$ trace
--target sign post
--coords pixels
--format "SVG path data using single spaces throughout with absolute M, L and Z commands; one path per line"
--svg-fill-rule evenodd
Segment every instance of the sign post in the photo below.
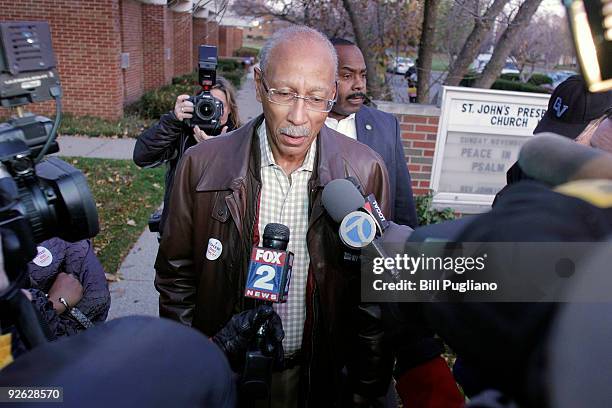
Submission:
M 520 148 L 533 131 L 546 110 L 550 95 L 458 87 L 444 87 L 443 92 L 441 112 L 433 163 L 431 185 L 434 191 L 433 204 L 435 208 L 451 207 L 456 211 L 464 213 L 479 213 L 489 209 L 495 195 L 506 183 L 506 172 L 517 159 Z

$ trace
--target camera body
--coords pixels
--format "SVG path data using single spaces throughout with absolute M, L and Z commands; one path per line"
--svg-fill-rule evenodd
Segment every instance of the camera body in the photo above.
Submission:
M 224 107 L 222 102 L 210 93 L 216 82 L 217 56 L 217 46 L 199 45 L 199 51 L 198 74 L 198 83 L 202 88 L 202 92 L 187 99 L 194 104 L 193 118 L 185 121 L 192 127 L 197 126 L 209 135 L 215 135 L 219 133 L 221 126 L 220 120 L 223 114 Z
M 0 106 L 17 108 L 17 116 L 0 125 L 0 233 L 2 237 L 5 268 L 11 284 L 9 289 L 0 294 L 1 301 L 13 298 L 27 278 L 27 263 L 36 256 L 36 243 L 52 237 L 59 237 L 68 241 L 74 241 L 95 236 L 99 229 L 97 210 L 84 175 L 74 167 L 55 157 L 42 159 L 46 153 L 53 153 L 59 150 L 54 138 L 61 119 L 61 89 L 52 48 L 49 27 L 46 22 L 33 22 L 12 21 L 0 23 Z M 54 121 L 42 116 L 37 116 L 23 111 L 23 105 L 52 99 L 56 100 L 56 116 Z

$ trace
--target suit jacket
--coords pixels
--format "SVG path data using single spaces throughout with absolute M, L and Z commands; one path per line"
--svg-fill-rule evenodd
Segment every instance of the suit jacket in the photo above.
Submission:
M 382 157 L 388 169 L 390 189 L 391 219 L 399 224 L 407 225 L 414 228 L 418 225 L 416 210 L 413 195 L 410 176 L 401 141 L 399 124 L 396 116 L 363 105 L 357 113 L 355 117 L 357 140 L 369 146 Z

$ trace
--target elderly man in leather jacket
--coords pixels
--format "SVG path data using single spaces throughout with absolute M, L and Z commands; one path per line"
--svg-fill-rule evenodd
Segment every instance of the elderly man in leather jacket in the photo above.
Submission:
M 263 115 L 227 135 L 202 142 L 186 152 L 176 172 L 167 220 L 156 263 L 156 287 L 160 293 L 160 315 L 192 326 L 212 337 L 236 314 L 254 307 L 259 303 L 243 297 L 250 249 L 259 242 L 267 222 L 280 222 L 290 227 L 291 235 L 288 249 L 296 254 L 287 304 L 275 306 L 285 330 L 285 359 L 293 362 L 272 378 L 272 402 L 273 406 L 347 406 L 346 394 L 355 401 L 376 399 L 387 391 L 391 368 L 382 346 L 383 336 L 378 327 L 378 309 L 360 303 L 360 273 L 358 264 L 347 265 L 343 258 L 344 250 L 338 235 L 338 226 L 324 211 L 320 200 L 323 188 L 330 180 L 352 176 L 359 181 L 366 193 L 376 195 L 384 213 L 389 214 L 388 176 L 383 160 L 368 147 L 323 126 L 336 94 L 336 55 L 333 47 L 320 32 L 303 26 L 291 26 L 276 33 L 261 50 L 260 69 L 255 71 L 257 98 L 263 105 Z

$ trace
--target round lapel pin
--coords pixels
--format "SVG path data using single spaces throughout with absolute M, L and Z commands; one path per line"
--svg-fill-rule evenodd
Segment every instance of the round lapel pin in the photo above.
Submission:
M 214 238 L 210 238 L 208 242 L 208 246 L 206 252 L 206 259 L 211 260 L 215 260 L 219 258 L 222 252 L 223 248 L 222 244 L 219 240 Z

